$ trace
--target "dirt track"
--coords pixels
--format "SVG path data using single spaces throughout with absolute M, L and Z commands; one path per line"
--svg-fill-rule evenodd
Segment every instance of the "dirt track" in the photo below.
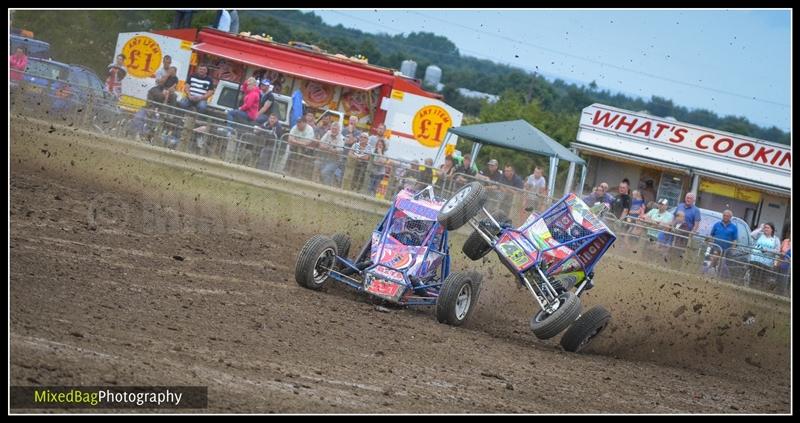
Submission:
M 526 327 L 533 308 L 530 300 L 493 261 L 477 267 L 487 276 L 478 311 L 466 327 L 455 329 L 437 323 L 429 309 L 378 311 L 365 300 L 338 286 L 323 294 L 302 289 L 293 280 L 295 254 L 314 229 L 284 215 L 226 211 L 223 217 L 212 199 L 189 208 L 184 205 L 202 194 L 192 187 L 164 198 L 157 184 L 136 170 L 97 169 L 94 152 L 68 145 L 69 137 L 58 131 L 43 132 L 14 120 L 12 128 L 11 205 L 10 359 L 12 385 L 208 385 L 210 412 L 522 412 L 543 413 L 592 412 L 789 413 L 789 319 L 786 303 L 767 298 L 754 297 L 709 282 L 653 272 L 646 267 L 608 256 L 598 269 L 598 287 L 584 297 L 585 308 L 601 302 L 614 314 L 613 326 L 583 355 L 562 352 L 555 341 L 537 341 Z M 363 226 L 350 225 L 355 238 L 363 238 L 372 221 Z M 233 196 L 238 188 L 230 182 L 217 181 Z M 455 268 L 471 265 L 459 256 Z M 230 204 L 231 198 L 220 195 L 219 201 Z

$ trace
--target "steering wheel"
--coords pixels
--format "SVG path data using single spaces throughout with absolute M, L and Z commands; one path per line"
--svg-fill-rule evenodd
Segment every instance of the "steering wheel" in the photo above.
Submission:
M 393 237 L 399 241 L 403 244 L 409 246 L 419 246 L 422 241 L 419 236 L 415 233 L 410 231 L 403 231 L 398 233 L 393 234 Z

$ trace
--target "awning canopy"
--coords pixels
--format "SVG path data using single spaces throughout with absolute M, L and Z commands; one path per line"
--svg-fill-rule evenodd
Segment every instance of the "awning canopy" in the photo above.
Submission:
M 497 122 L 450 128 L 449 132 L 481 144 L 497 146 L 514 150 L 550 157 L 554 157 L 581 165 L 585 164 L 584 160 L 550 137 L 524 120 L 514 120 L 516 121 Z
M 200 43 L 193 46 L 192 49 L 200 52 L 255 66 L 266 68 L 287 74 L 332 85 L 342 86 L 365 91 L 379 87 L 382 83 L 330 71 L 316 67 L 309 66 L 259 54 L 252 53 L 207 43 Z

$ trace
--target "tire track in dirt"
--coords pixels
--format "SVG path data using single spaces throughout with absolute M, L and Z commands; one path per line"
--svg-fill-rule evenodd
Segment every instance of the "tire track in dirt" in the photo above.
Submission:
M 11 208 L 11 384 L 209 384 L 211 411 L 420 412 L 787 412 L 788 387 L 782 362 L 757 368 L 735 361 L 719 368 L 712 357 L 677 355 L 673 367 L 657 363 L 668 361 L 636 349 L 660 339 L 647 334 L 656 323 L 641 324 L 649 313 L 655 321 L 688 302 L 685 326 L 692 327 L 713 308 L 710 300 L 697 314 L 683 289 L 673 301 L 649 289 L 665 277 L 656 274 L 650 284 L 612 268 L 629 264 L 611 258 L 603 262 L 603 278 L 584 301 L 610 306 L 618 329 L 584 355 L 566 354 L 552 341 L 536 341 L 526 328 L 532 301 L 492 264 L 478 266 L 488 279 L 474 320 L 462 329 L 437 324 L 430 310 L 393 310 L 386 315 L 346 289 L 332 288 L 322 294 L 299 288 L 293 280 L 294 255 L 309 234 L 302 221 L 282 226 L 279 233 L 268 217 L 249 216 L 256 224 L 226 226 L 226 233 L 151 232 L 140 222 L 112 220 L 122 208 L 141 201 L 138 192 L 103 184 L 104 179 L 71 171 L 69 178 L 34 161 L 12 161 Z M 696 331 L 703 331 L 723 313 L 738 313 L 735 294 L 710 286 L 696 291 L 722 305 Z M 108 218 L 93 231 L 86 226 L 86 206 L 99 191 L 108 193 L 94 203 Z M 726 332 L 743 339 L 724 349 L 754 348 L 749 341 L 750 325 L 734 325 Z M 213 205 L 184 215 L 188 224 L 216 219 Z M 754 339 L 780 346 L 780 337 L 768 331 Z M 663 332 L 661 354 L 672 354 L 669 332 Z M 152 212 L 168 217 L 178 212 L 167 203 Z M 110 355 L 110 360 L 92 359 L 74 348 Z M 662 303 L 644 315 L 641 305 Z M 679 348 L 692 353 L 696 341 Z M 583 399 L 579 401 L 552 401 L 554 397 Z M 366 229 L 353 227 L 354 239 Z M 706 368 L 702 375 L 689 364 Z M 456 267 L 468 264 L 458 257 Z

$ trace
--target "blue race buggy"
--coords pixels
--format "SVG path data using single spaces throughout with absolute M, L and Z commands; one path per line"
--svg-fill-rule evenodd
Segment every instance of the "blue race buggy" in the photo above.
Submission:
M 319 235 L 312 237 L 301 250 L 296 263 L 295 278 L 299 285 L 314 290 L 320 290 L 332 281 L 339 282 L 370 295 L 398 305 L 435 305 L 437 321 L 455 326 L 463 325 L 475 307 L 480 291 L 481 275 L 475 272 L 450 272 L 450 261 L 447 229 L 436 220 L 444 201 L 436 198 L 431 186 L 418 192 L 408 189 L 401 190 L 392 201 L 392 205 L 367 242 L 355 258 L 349 259 L 350 238 L 343 234 L 337 234 L 330 237 Z
M 438 220 L 452 230 L 468 222 L 475 229 L 465 242 L 462 251 L 472 260 L 479 260 L 494 249 L 503 263 L 516 277 L 520 284 L 530 292 L 539 306 L 539 310 L 531 319 L 531 330 L 540 339 L 552 338 L 569 327 L 561 340 L 562 347 L 568 351 L 576 352 L 582 349 L 608 325 L 611 315 L 599 304 L 582 314 L 579 296 L 593 287 L 594 267 L 616 238 L 612 231 L 595 215 L 602 210 L 592 210 L 574 194 L 567 194 L 541 214 L 532 213 L 519 228 L 514 228 L 508 218 L 500 211 L 492 215 L 483 206 L 487 196 L 481 183 L 473 182 L 455 193 L 442 207 Z M 484 213 L 487 218 L 479 221 L 476 217 L 475 209 Z

